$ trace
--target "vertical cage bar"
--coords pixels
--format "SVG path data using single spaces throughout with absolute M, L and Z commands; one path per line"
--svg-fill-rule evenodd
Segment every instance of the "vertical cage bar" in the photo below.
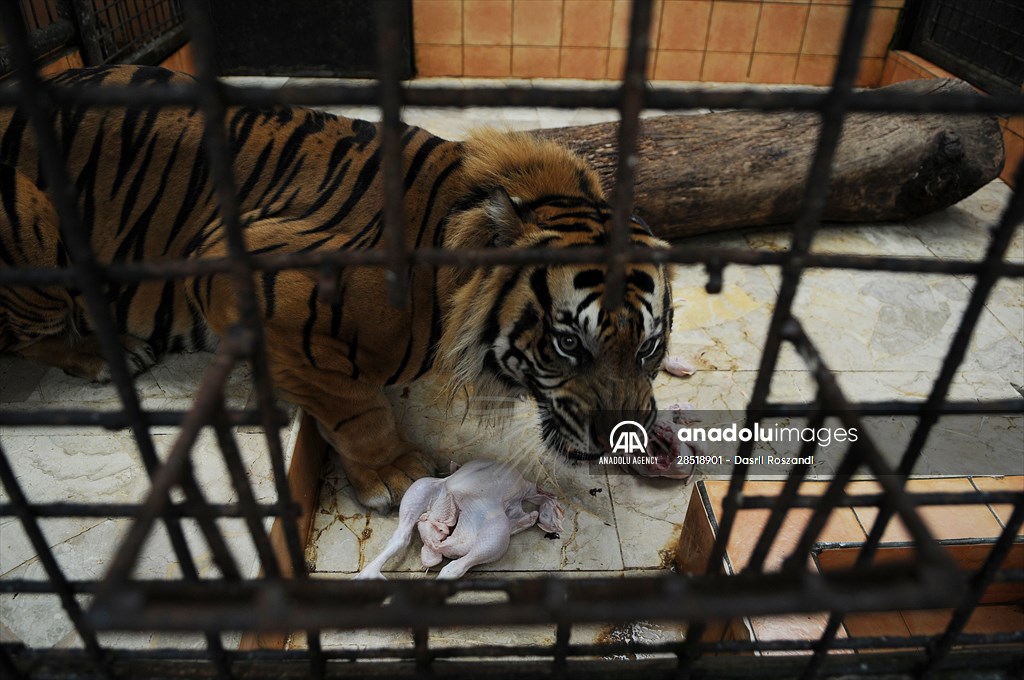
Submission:
M 1001 278 L 997 266 L 1005 257 L 1017 226 L 1024 222 L 1024 192 L 1020 189 L 1024 184 L 1024 160 L 1016 170 L 1015 184 L 1018 188 L 1014 191 L 997 227 L 992 234 L 988 250 L 984 258 L 985 266 L 976 278 L 975 285 L 935 381 L 923 408 L 917 425 L 902 457 L 897 471 L 902 479 L 908 477 L 922 452 L 930 432 L 938 420 L 938 414 L 945 400 L 956 373 L 966 354 L 972 336 L 992 290 Z M 870 533 L 862 555 L 865 561 L 872 557 L 892 514 L 879 513 Z
M 992 582 L 996 572 L 1009 554 L 1024 520 L 1024 495 L 1015 503 L 1013 511 L 996 543 L 992 548 L 982 567 L 971 576 L 967 594 L 961 604 L 955 609 L 948 626 L 941 636 L 927 646 L 927 659 L 921 670 L 922 677 L 940 665 L 948 655 L 957 638 L 963 631 L 968 620 L 978 605 L 986 589 Z
M 153 479 L 148 497 L 140 507 L 138 515 L 114 556 L 99 592 L 100 597 L 109 596 L 130 581 L 132 569 L 157 517 L 171 515 L 168 507 L 171 503 L 170 493 L 173 487 L 182 483 L 187 476 L 190 463 L 190 453 L 201 429 L 206 425 L 220 402 L 223 387 L 238 359 L 247 353 L 248 345 L 239 332 L 222 340 L 199 387 L 192 407 L 181 423 L 178 435 L 164 463 Z
M 116 327 L 108 309 L 103 289 L 105 283 L 78 214 L 75 190 L 68 177 L 54 131 L 50 128 L 49 113 L 54 108 L 45 87 L 38 79 L 34 69 L 27 36 L 17 3 L 0 2 L 0 17 L 7 28 L 7 36 L 12 49 L 12 59 L 22 91 L 22 105 L 36 136 L 41 170 L 60 220 L 60 231 L 71 261 L 76 283 L 82 291 L 101 349 L 148 475 L 151 481 L 160 465 L 146 419 L 127 368 L 125 353 L 118 340 Z M 185 577 L 193 580 L 198 578 L 198 573 L 179 521 L 173 518 L 165 518 L 169 538 Z M 81 20 L 88 0 L 75 0 L 76 15 Z M 215 657 L 223 652 L 219 643 L 206 636 Z
M 947 395 L 956 371 L 965 356 L 971 336 L 990 293 L 1001 277 L 997 265 L 1004 259 L 1017 226 L 1024 222 L 1024 194 L 1019 187 L 1024 186 L 1024 159 L 1015 172 L 1015 190 L 993 233 L 984 259 L 985 265 L 976 279 L 975 285 L 932 389 L 922 409 L 918 422 L 896 471 L 898 487 L 902 490 L 923 448 L 925 442 L 937 419 L 937 414 Z M 885 529 L 896 512 L 891 505 L 882 504 L 879 508 L 875 521 L 856 560 L 856 567 L 860 568 L 870 563 L 876 553 Z M 808 668 L 820 667 L 842 622 L 842 612 L 831 612 L 826 628 Z
M 75 22 L 77 26 L 77 32 L 80 39 L 85 65 L 97 65 L 104 62 L 103 49 L 96 23 L 96 14 L 93 9 L 91 0 L 67 0 L 70 4 Z
M 74 591 L 56 559 L 43 533 L 38 520 L 32 513 L 26 496 L 10 464 L 3 446 L 0 444 L 0 480 L 27 536 L 51 584 L 56 592 L 67 615 L 84 644 L 86 652 L 101 675 L 109 680 L 115 680 L 107 657 L 75 596 Z
M 763 571 L 764 563 L 789 511 L 810 467 L 810 464 L 798 464 L 791 469 L 783 488 L 776 498 L 765 526 L 752 552 L 745 571 L 752 573 Z M 813 409 L 807 425 L 816 431 L 824 423 L 824 416 L 820 407 L 820 394 Z M 814 440 L 802 444 L 799 457 L 811 456 L 817 446 Z
M 264 334 L 253 281 L 253 271 L 241 224 L 240 209 L 234 178 L 233 161 L 226 133 L 226 110 L 221 89 L 216 77 L 215 35 L 207 4 L 200 0 L 187 0 L 186 26 L 190 35 L 200 89 L 199 106 L 204 115 L 203 141 L 208 152 L 212 178 L 219 201 L 221 219 L 226 231 L 228 250 L 233 262 L 231 277 L 237 297 L 240 322 L 251 333 L 250 358 L 263 428 L 270 455 L 286 547 L 289 555 L 291 576 L 302 580 L 308 576 L 297 525 L 298 519 L 289 487 L 284 453 L 281 444 Z M 321 677 L 325 667 L 322 654 L 319 632 L 311 630 L 307 632 L 307 644 L 310 654 L 311 673 L 316 678 Z
M 620 92 L 619 122 L 617 143 L 618 157 L 615 185 L 612 198 L 612 229 L 609 241 L 607 260 L 608 266 L 605 290 L 602 305 L 606 311 L 618 309 L 622 302 L 625 291 L 625 272 L 628 257 L 626 251 L 630 241 L 630 218 L 632 213 L 635 170 L 638 160 L 636 147 L 640 124 L 639 117 L 644 101 L 644 78 L 647 64 L 652 5 L 651 0 L 634 0 L 632 4 L 629 42 L 625 72 Z
M 213 419 L 215 433 L 234 487 L 238 497 L 238 502 L 242 509 L 245 521 L 265 575 L 270 578 L 280 578 L 281 570 L 274 554 L 266 528 L 260 516 L 257 503 L 236 441 L 226 418 L 223 402 L 221 402 L 215 412 Z
M 402 180 L 401 107 L 402 93 L 399 78 L 399 56 L 401 52 L 401 41 L 395 6 L 385 2 L 375 2 L 374 7 L 376 29 L 379 90 L 379 101 L 382 115 L 380 144 L 383 199 L 383 228 L 385 232 L 388 256 L 388 267 L 385 271 L 390 304 L 398 309 L 408 305 L 409 285 L 409 257 L 405 234 L 404 193 Z
M 782 267 L 782 280 L 770 323 L 748 410 L 746 427 L 753 427 L 753 416 L 765 406 L 781 346 L 783 325 L 791 318 L 791 311 L 804 266 L 803 257 L 809 250 L 814 234 L 823 212 L 834 158 L 843 126 L 845 113 L 856 75 L 871 8 L 870 0 L 855 0 L 850 9 L 844 29 L 842 47 L 832 85 L 823 106 L 821 130 L 809 173 L 803 206 L 794 231 L 788 257 Z M 719 573 L 738 509 L 738 500 L 748 471 L 746 465 L 738 465 L 734 469 L 728 490 L 723 502 L 723 517 L 707 566 L 709 573 Z M 739 456 L 749 457 L 754 443 L 748 440 L 739 446 Z

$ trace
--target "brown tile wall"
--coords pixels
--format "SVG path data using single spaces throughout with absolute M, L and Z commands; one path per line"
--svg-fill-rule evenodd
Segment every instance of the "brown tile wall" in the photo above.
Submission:
M 886 85 L 911 79 L 932 78 L 954 78 L 957 77 L 917 55 L 903 51 L 892 51 L 888 53 L 883 67 L 880 85 Z M 1024 115 L 1000 117 L 1000 124 L 1003 131 L 1004 146 L 1006 160 L 1000 178 L 1009 185 L 1014 187 L 1013 174 L 1024 158 Z
M 413 0 L 413 22 L 417 72 L 421 76 L 619 78 L 624 65 L 631 0 Z M 830 82 L 839 49 L 839 39 L 851 0 L 655 0 L 648 73 L 652 79 L 700 81 L 823 84 Z M 858 85 L 875 87 L 880 82 L 886 55 L 904 0 L 875 0 Z

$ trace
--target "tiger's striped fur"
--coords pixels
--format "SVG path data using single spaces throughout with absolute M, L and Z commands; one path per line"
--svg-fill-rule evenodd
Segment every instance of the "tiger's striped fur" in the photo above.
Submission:
M 414 381 L 436 365 L 450 374 L 454 386 L 473 386 L 480 393 L 531 396 L 540 404 L 545 441 L 554 452 L 577 458 L 608 436 L 607 427 L 588 418 L 596 409 L 620 410 L 649 425 L 655 417 L 651 381 L 665 352 L 671 321 L 670 286 L 664 266 L 630 266 L 625 304 L 615 313 L 601 311 L 602 267 L 566 265 L 484 268 L 412 268 L 409 305 L 399 310 L 387 305 L 385 276 L 379 268 L 344 268 L 339 279 L 340 303 L 320 302 L 316 271 L 296 270 L 258 273 L 256 280 L 274 383 L 280 393 L 315 417 L 322 433 L 336 450 L 361 502 L 379 510 L 397 501 L 411 481 L 430 472 L 422 454 L 402 439 L 381 387 Z M 583 161 L 560 147 L 522 134 L 483 133 L 463 143 L 450 142 L 408 126 L 401 137 L 407 243 L 408 247 L 485 248 L 569 248 L 606 243 L 611 216 L 596 176 Z M 202 119 L 196 109 L 99 109 L 76 107 L 54 113 L 54 123 L 94 251 L 100 263 L 226 256 L 227 246 L 202 142 Z M 298 108 L 255 109 L 229 108 L 228 129 L 247 247 L 256 254 L 382 248 L 379 130 L 377 125 Z M 136 370 L 145 370 L 161 352 L 206 349 L 237 320 L 235 293 L 227 274 L 111 286 L 110 306 Z M 0 116 L 0 266 L 60 266 L 67 263 L 55 213 L 40 179 L 35 145 L 23 115 L 6 109 Z M 105 376 L 80 298 L 74 290 L 0 287 L 0 350 L 22 354 L 94 380 Z M 188 77 L 152 67 L 97 67 L 60 75 L 60 83 L 127 84 L 141 88 Z M 663 247 L 638 221 L 630 233 L 634 246 Z

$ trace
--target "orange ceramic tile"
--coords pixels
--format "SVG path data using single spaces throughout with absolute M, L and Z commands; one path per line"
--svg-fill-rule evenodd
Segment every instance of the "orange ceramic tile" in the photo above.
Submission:
M 612 11 L 613 5 L 612 0 L 565 0 L 561 43 L 562 47 L 608 47 L 610 39 Z
M 973 477 L 972 481 L 975 487 L 982 491 L 1001 491 L 1024 492 L 1024 477 L 1020 476 L 995 478 L 989 477 Z M 1012 506 L 1005 504 L 995 504 L 990 507 L 1004 527 L 1012 512 Z M 1024 527 L 1022 527 L 1018 535 L 1024 535 Z M 1004 142 L 1007 136 L 1004 132 Z
M 884 612 L 851 613 L 844 616 L 843 623 L 848 634 L 854 637 L 891 636 L 908 637 L 910 633 L 909 629 L 900 612 Z
M 512 0 L 464 0 L 463 6 L 464 28 L 463 33 L 465 45 L 510 45 L 512 41 Z
M 750 622 L 755 638 L 760 641 L 793 639 L 808 640 L 820 638 L 827 624 L 828 616 L 823 613 L 805 613 L 803 614 L 787 614 L 783 615 L 750 617 Z M 840 628 L 836 636 L 842 638 L 846 637 L 845 632 Z M 789 654 L 793 652 L 766 652 L 765 655 L 782 654 Z
M 66 57 L 69 68 L 84 68 L 84 63 L 81 55 L 78 50 L 74 50 L 66 55 Z M 191 66 L 192 61 L 190 44 L 186 44 L 176 52 L 182 59 L 182 65 L 187 66 Z
M 1005 160 L 1003 172 L 1001 174 L 1001 179 L 1012 187 L 1015 185 L 1014 177 L 1024 155 L 1024 138 L 1011 132 L 1007 132 L 1004 136 Z
M 702 50 L 706 48 L 712 3 L 708 0 L 665 0 L 661 21 L 661 26 L 658 45 L 660 50 Z
M 956 76 L 948 71 L 939 67 L 926 59 L 910 52 L 902 51 L 901 55 L 911 66 L 919 71 L 922 77 L 956 78 Z
M 192 74 L 196 74 L 198 71 L 195 64 L 193 52 L 190 43 L 186 43 L 178 52 L 179 58 L 179 62 L 182 72 Z
M 765 3 L 762 7 L 754 51 L 762 53 L 799 53 L 806 24 L 809 9 L 805 6 L 774 3 Z
M 39 67 L 39 74 L 44 77 L 55 76 L 69 69 L 66 56 L 63 55 Z
M 880 83 L 881 86 L 892 84 L 893 80 L 892 79 L 898 58 L 891 50 L 887 55 L 883 68 L 883 71 Z
M 804 39 L 801 50 L 802 54 L 817 55 L 837 55 L 839 52 L 841 37 L 848 8 L 844 6 L 822 5 L 812 5 L 809 11 Z
M 881 81 L 885 60 L 881 58 L 862 58 L 855 84 L 858 87 L 878 87 Z
M 957 506 L 923 506 L 918 512 L 935 539 L 988 538 L 998 536 L 1001 528 L 990 510 L 985 505 L 961 505 Z M 974 488 L 968 478 L 949 478 L 945 479 L 914 479 L 907 482 L 906 489 L 911 492 L 973 492 Z M 883 543 L 909 541 L 913 540 L 901 520 L 894 518 L 887 527 L 882 539 Z M 854 510 L 866 530 L 870 531 L 877 516 L 877 508 L 861 507 Z M 853 482 L 848 487 L 849 493 L 877 493 L 877 487 L 864 487 L 862 482 Z
M 511 75 L 511 47 L 505 46 L 467 46 L 463 48 L 464 53 L 463 60 L 463 75 L 470 77 L 507 77 Z
M 968 633 L 988 634 L 1002 632 L 1013 632 L 1024 629 L 1024 607 L 1017 605 L 994 605 L 979 607 L 973 612 L 963 630 Z M 914 611 L 904 611 L 903 614 L 912 635 L 932 635 L 943 632 L 950 622 L 952 610 L 944 609 L 940 610 Z
M 946 629 L 951 619 L 952 609 L 940 609 L 938 610 L 914 611 L 903 611 L 902 615 L 912 635 L 932 635 L 940 633 Z
M 512 75 L 516 77 L 533 78 L 555 78 L 559 76 L 559 48 L 553 47 L 517 46 L 512 47 Z
M 415 50 L 415 55 L 417 75 L 422 77 L 437 76 L 463 76 L 463 46 L 437 45 L 416 45 Z
M 836 57 L 800 54 L 794 81 L 799 84 L 816 85 L 829 85 L 832 81 L 836 65 Z
M 911 80 L 921 79 L 921 75 L 903 62 L 897 62 L 893 71 L 890 83 L 896 83 Z
M 707 51 L 700 79 L 706 82 L 747 82 L 751 59 L 751 53 L 737 53 L 715 52 Z
M 697 51 L 658 50 L 654 73 L 655 79 L 666 80 L 700 81 L 701 77 L 701 71 L 705 53 Z
M 559 76 L 567 78 L 602 79 L 606 76 L 609 50 L 600 48 L 588 48 L 562 47 L 560 55 Z
M 174 52 L 159 63 L 160 67 L 175 71 L 180 71 L 180 61 L 178 53 Z
M 1012 605 L 984 606 L 976 609 L 965 625 L 965 631 L 973 633 L 980 633 L 1013 632 L 1024 630 L 1024 605 Z
M 867 36 L 864 44 L 862 56 L 884 58 L 887 52 L 895 31 L 900 11 L 896 9 L 876 8 L 872 10 Z
M 561 0 L 513 0 L 513 45 L 548 46 L 559 46 L 561 39 L 563 4 Z
M 1018 115 L 1014 116 L 1010 116 L 1007 124 L 1008 128 L 1013 132 L 1021 136 L 1024 136 L 1024 115 Z
M 415 0 L 413 4 L 413 26 L 414 40 L 416 44 L 440 44 L 457 45 L 463 42 L 462 28 L 462 4 L 460 0 Z
M 741 3 L 724 3 L 720 2 L 713 5 L 710 22 L 707 47 L 708 51 L 727 52 L 751 52 L 753 48 L 761 8 L 759 4 Z
M 780 84 L 788 84 L 793 83 L 798 56 L 794 54 L 766 54 L 754 53 L 750 70 L 750 81 L 757 83 Z
M 611 25 L 610 44 L 612 48 L 624 48 L 628 45 L 629 28 L 632 4 L 631 0 L 614 0 Z M 652 7 L 651 26 L 649 36 L 649 49 L 653 50 L 657 48 L 662 8 L 663 4 L 662 0 L 657 0 Z
M 735 570 L 740 571 L 747 565 L 767 522 L 770 511 L 766 510 L 741 510 L 730 537 L 727 552 Z M 764 570 L 779 570 L 786 557 L 791 554 L 812 514 L 811 509 L 795 509 L 788 512 L 765 561 Z M 832 512 L 817 540 L 831 542 L 863 542 L 866 537 L 850 508 L 838 508 Z M 743 488 L 744 495 L 777 495 L 784 485 L 780 482 L 747 482 Z M 717 522 L 722 520 L 722 502 L 728 487 L 708 488 L 709 497 Z M 802 494 L 815 494 L 824 492 L 826 485 L 822 483 L 804 483 L 800 490 Z

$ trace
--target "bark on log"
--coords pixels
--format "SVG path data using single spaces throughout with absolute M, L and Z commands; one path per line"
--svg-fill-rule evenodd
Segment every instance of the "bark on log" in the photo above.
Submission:
M 669 115 L 642 120 L 635 190 L 636 209 L 658 235 L 671 239 L 739 227 L 771 225 L 795 221 L 799 213 L 820 124 L 817 112 L 764 113 L 748 111 L 731 111 L 701 115 Z M 943 209 L 956 203 L 998 176 L 1004 161 L 1002 134 L 995 116 L 975 115 L 854 113 L 847 116 L 835 161 L 824 217 L 825 221 L 854 222 L 900 221 Z M 615 174 L 617 122 L 537 131 L 536 135 L 555 140 L 578 152 L 596 167 L 610 196 Z M 882 89 L 923 94 L 974 92 L 968 84 L 954 80 L 907 81 Z

